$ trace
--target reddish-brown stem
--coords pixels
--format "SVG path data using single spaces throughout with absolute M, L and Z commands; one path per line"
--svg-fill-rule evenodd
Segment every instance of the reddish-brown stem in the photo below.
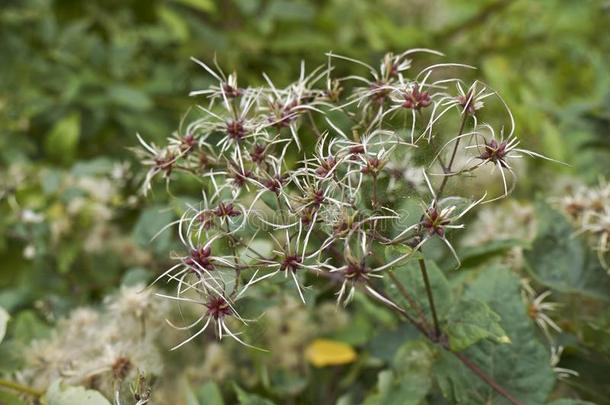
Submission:
M 440 338 L 441 334 L 438 320 L 435 305 L 427 271 L 427 268 L 424 259 L 419 259 L 419 265 L 423 280 L 425 285 L 427 296 L 431 311 L 433 319 L 434 327 L 434 334 L 437 339 Z
M 452 168 L 457 152 L 460 142 L 468 117 L 468 113 L 465 109 L 462 113 L 462 118 L 456 141 L 455 142 L 451 157 L 449 162 L 445 169 L 445 174 L 443 177 L 443 179 L 438 191 L 436 194 L 436 200 L 440 199 L 441 195 L 443 192 L 449 178 L 449 173 L 451 173 Z
M 397 287 L 402 296 L 408 301 L 409 305 L 417 311 L 420 321 L 424 327 L 428 330 L 430 330 L 427 320 L 423 311 L 421 307 L 409 293 L 405 287 L 395 275 L 391 271 L 387 273 L 392 281 Z
M 462 353 L 456 352 L 452 352 L 460 361 L 472 371 L 480 378 L 499 394 L 504 397 L 513 404 L 517 405 L 521 405 L 522 402 L 513 397 L 509 392 L 500 385 L 490 376 L 482 370 Z
M 497 382 L 492 377 L 482 370 L 462 353 L 452 351 L 443 335 L 436 335 L 434 331 L 430 331 L 408 314 L 407 311 L 395 304 L 391 304 L 374 297 L 374 295 L 367 293 L 371 297 L 388 308 L 396 312 L 408 320 L 412 324 L 426 337 L 433 342 L 439 344 L 439 346 L 455 355 L 460 361 L 472 371 L 484 382 L 514 405 L 522 405 L 522 402 L 513 397 L 510 393 Z M 376 292 L 383 296 L 386 300 L 391 301 L 377 290 Z

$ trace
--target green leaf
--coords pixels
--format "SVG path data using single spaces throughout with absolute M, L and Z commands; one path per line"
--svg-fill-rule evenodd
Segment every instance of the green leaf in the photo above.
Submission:
M 88 390 L 82 387 L 76 387 L 65 385 L 59 380 L 56 380 L 48 389 L 46 393 L 46 398 L 48 405 L 110 405 L 109 401 L 97 391 L 93 390 Z
M 145 111 L 149 109 L 153 106 L 153 102 L 147 94 L 138 89 L 125 85 L 119 85 L 121 84 L 112 86 L 108 90 L 108 97 L 119 107 L 135 111 Z
M 16 395 L 12 393 L 0 390 L 0 404 L 5 405 L 26 405 L 27 403 Z
M 196 396 L 199 404 L 206 405 L 224 405 L 224 401 L 222 397 L 222 394 L 217 384 L 213 382 L 208 382 L 205 384 L 196 391 Z
M 559 399 L 548 403 L 548 405 L 596 405 L 592 402 L 586 401 L 578 399 Z
M 39 339 L 48 336 L 49 331 L 49 327 L 37 317 L 33 311 L 25 310 L 18 313 L 15 318 L 13 328 L 14 326 L 13 333 L 15 339 L 26 344 L 35 339 Z
M 458 302 L 450 311 L 448 318 L 447 332 L 451 349 L 455 351 L 461 351 L 483 339 L 491 338 L 500 343 L 510 343 L 510 340 L 500 325 L 500 316 L 491 310 L 487 304 L 478 300 L 466 299 Z
M 45 141 L 45 150 L 49 156 L 53 159 L 63 163 L 68 163 L 74 158 L 80 134 L 81 118 L 79 113 L 72 113 L 58 121 L 47 135 Z
M 234 384 L 234 389 L 237 395 L 237 398 L 240 405 L 275 405 L 271 400 L 267 399 L 255 394 L 249 393 L 244 390 L 236 384 Z
M 407 264 L 392 270 L 393 274 L 405 289 L 422 308 L 428 319 L 431 319 L 431 312 L 427 297 L 426 288 L 419 265 L 418 260 L 410 260 Z M 434 262 L 426 260 L 426 266 L 431 288 L 434 294 L 436 312 L 439 320 L 445 320 L 452 304 L 452 295 L 449 284 L 444 274 Z M 415 310 L 403 296 L 398 285 L 389 277 L 384 277 L 385 289 L 393 300 L 399 303 L 416 317 L 418 315 Z
M 595 254 L 584 244 L 582 240 L 573 236 L 574 229 L 563 215 L 553 210 L 547 204 L 537 204 L 537 216 L 539 224 L 538 234 L 532 245 L 532 249 L 525 254 L 530 274 L 540 283 L 560 292 L 569 293 L 575 293 L 603 300 L 610 300 L 610 278 L 601 266 Z
M 473 267 L 495 256 L 503 254 L 511 249 L 515 247 L 524 245 L 524 242 L 516 239 L 503 239 L 501 240 L 494 240 L 481 245 L 474 246 L 470 246 L 460 249 L 458 253 L 462 263 L 462 268 Z
M 549 364 L 549 354 L 546 346 L 537 339 L 537 334 L 533 323 L 527 314 L 526 307 L 521 298 L 519 279 L 507 269 L 491 267 L 482 272 L 466 289 L 463 299 L 483 301 L 500 317 L 500 326 L 505 330 L 512 344 L 500 344 L 487 340 L 482 340 L 471 346 L 462 353 L 516 398 L 527 404 L 541 404 L 547 398 L 554 384 L 555 376 Z M 450 402 L 467 404 L 476 403 L 487 403 L 502 404 L 509 403 L 486 384 L 449 352 L 444 352 L 439 355 L 439 360 L 434 367 L 436 379 L 443 394 Z
M 175 0 L 176 2 L 184 5 L 199 11 L 206 13 L 214 12 L 216 8 L 214 2 L 211 0 Z
M 133 229 L 133 238 L 140 246 L 148 248 L 152 247 L 156 252 L 161 253 L 168 250 L 170 245 L 172 236 L 170 231 L 166 230 L 160 234 L 153 240 L 152 239 L 163 227 L 170 223 L 173 217 L 172 213 L 161 207 L 155 206 L 142 211 Z
M 420 404 L 426 396 L 432 385 L 431 371 L 434 358 L 434 352 L 427 343 L 421 340 L 408 341 L 398 350 L 392 363 L 392 370 L 383 370 L 378 375 L 377 391 L 365 400 L 366 405 L 396 404 L 413 405 Z

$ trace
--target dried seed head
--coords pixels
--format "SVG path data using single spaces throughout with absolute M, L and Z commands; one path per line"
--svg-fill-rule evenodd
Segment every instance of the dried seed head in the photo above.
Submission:
M 213 260 L 211 256 L 211 249 L 208 245 L 208 247 L 201 247 L 192 251 L 190 257 L 185 259 L 185 264 L 194 268 L 194 270 L 199 270 L 202 268 L 208 270 L 213 270 L 214 268 Z
M 232 315 L 233 312 L 229 304 L 223 297 L 217 296 L 213 296 L 208 299 L 205 305 L 209 316 L 218 321 L 226 316 Z

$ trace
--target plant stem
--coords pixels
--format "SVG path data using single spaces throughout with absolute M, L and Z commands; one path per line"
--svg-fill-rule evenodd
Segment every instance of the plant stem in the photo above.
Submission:
M 393 310 L 397 312 L 397 313 L 405 318 L 423 334 L 429 338 L 430 338 L 429 331 L 421 324 L 410 315 L 407 311 L 396 304 L 392 305 L 385 301 L 383 301 L 376 297 L 372 294 L 365 290 L 366 294 L 380 303 L 384 305 L 388 308 Z M 375 290 L 376 293 L 384 297 L 387 301 L 392 301 L 379 291 Z M 368 285 L 372 288 L 374 287 Z
M 433 318 L 434 328 L 434 335 L 436 339 L 440 338 L 441 334 L 438 320 L 434 301 L 432 293 L 426 266 L 424 259 L 419 259 L 419 265 L 426 290 L 428 300 Z
M 36 397 L 40 397 L 44 395 L 44 391 L 38 390 L 34 388 L 30 387 L 8 380 L 0 379 L 0 387 L 4 387 L 16 391 Z
M 417 312 L 421 322 L 426 329 L 430 329 L 426 318 L 421 307 L 409 293 L 405 287 L 395 275 L 390 271 L 388 274 L 392 281 L 397 287 L 402 296 L 407 300 L 410 306 L 414 308 Z
M 449 177 L 449 173 L 451 173 L 452 168 L 457 152 L 461 140 L 461 136 L 463 133 L 468 116 L 466 109 L 462 113 L 462 118 L 460 126 L 456 140 L 454 146 L 450 160 L 445 170 L 445 175 L 442 182 L 440 187 L 436 195 L 437 200 L 440 199 L 441 195 L 443 192 Z
M 515 405 L 523 405 L 523 403 L 515 398 L 504 388 L 489 375 L 482 370 L 462 353 L 452 351 L 443 336 L 434 337 L 418 322 L 409 315 L 406 310 L 396 305 L 376 299 L 376 301 L 382 304 L 405 318 L 412 324 L 425 336 L 433 342 L 439 344 L 443 349 L 448 351 L 455 355 L 460 361 L 472 371 L 484 382 L 500 395 L 504 397 L 510 402 Z M 370 297 L 375 298 L 372 294 L 367 293 Z M 376 292 L 381 295 L 379 291 Z
M 522 402 L 513 397 L 509 392 L 500 385 L 490 376 L 482 370 L 474 363 L 463 354 L 458 352 L 452 352 L 457 358 L 480 378 L 499 394 L 503 396 L 513 404 L 517 405 L 521 405 Z

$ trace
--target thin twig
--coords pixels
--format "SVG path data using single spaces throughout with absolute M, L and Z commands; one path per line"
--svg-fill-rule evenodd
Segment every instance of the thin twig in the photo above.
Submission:
M 513 397 L 509 392 L 500 385 L 490 376 L 482 370 L 462 353 L 456 352 L 452 352 L 457 358 L 480 378 L 499 394 L 503 396 L 513 404 L 517 405 L 521 405 L 522 402 Z
M 440 339 L 441 333 L 438 320 L 434 301 L 432 293 L 426 266 L 424 259 L 419 259 L 419 265 L 426 290 L 427 296 L 429 303 L 433 319 L 434 325 L 434 335 L 436 339 Z
M 463 133 L 468 116 L 468 111 L 467 113 L 466 107 L 462 113 L 463 115 L 457 137 L 454 146 L 450 160 L 445 170 L 445 176 L 443 176 L 443 180 L 436 195 L 437 200 L 439 200 L 443 192 L 448 180 L 450 176 L 447 174 L 452 172 L 452 166 L 454 162 L 461 139 L 461 136 Z
M 421 322 L 426 329 L 430 330 L 427 320 L 423 311 L 421 307 L 415 300 L 396 276 L 391 271 L 387 273 L 394 284 L 395 284 L 401 294 L 408 302 L 410 306 L 414 308 L 417 312 Z
M 44 391 L 40 390 L 24 385 L 8 380 L 0 379 L 0 387 L 4 387 L 16 391 L 36 397 L 40 397 L 44 395 Z

